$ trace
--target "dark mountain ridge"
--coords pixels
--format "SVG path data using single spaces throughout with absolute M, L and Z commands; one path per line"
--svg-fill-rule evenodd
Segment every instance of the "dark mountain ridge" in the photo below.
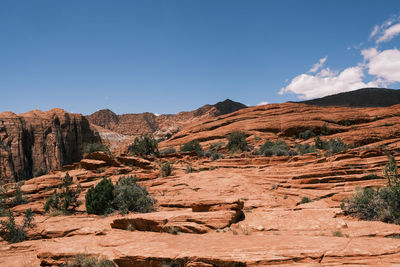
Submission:
M 320 98 L 309 100 L 299 102 L 304 103 L 309 105 L 320 106 L 336 106 L 359 107 L 385 107 L 400 104 L 400 90 L 396 89 L 378 88 L 364 88 L 356 90 L 347 92 L 345 92 L 327 96 Z

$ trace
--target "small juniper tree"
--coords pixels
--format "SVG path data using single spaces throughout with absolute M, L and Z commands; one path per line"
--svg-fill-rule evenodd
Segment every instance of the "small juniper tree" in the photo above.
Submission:
M 19 182 L 15 184 L 14 189 L 14 197 L 12 201 L 12 205 L 15 206 L 28 203 L 27 202 L 27 200 L 23 193 L 22 194 L 21 187 L 22 183 L 20 182 Z
M 91 187 L 88 191 L 85 197 L 85 202 L 87 213 L 92 214 L 100 215 L 112 212 L 112 202 L 114 198 L 113 194 L 114 186 L 110 180 L 104 177 L 95 187 Z
M 132 154 L 142 156 L 148 155 L 157 156 L 159 155 L 158 144 L 158 142 L 148 134 L 145 134 L 138 138 L 138 137 L 135 138 L 133 143 L 129 146 L 129 150 Z
M 59 193 L 55 189 L 52 196 L 48 198 L 44 206 L 45 211 L 48 212 L 51 210 L 55 210 L 60 211 L 65 214 L 67 214 L 74 211 L 82 203 L 78 199 L 81 192 L 81 188 L 79 184 L 76 189 L 72 189 L 73 182 L 72 177 L 67 172 L 61 183 L 58 187 L 61 192 Z
M 228 140 L 227 148 L 230 152 L 234 153 L 235 152 L 240 152 L 245 151 L 249 148 L 248 147 L 245 134 L 244 132 L 236 131 L 235 131 L 230 134 L 229 133 Z
M 24 241 L 26 238 L 26 229 L 28 228 L 32 228 L 33 226 L 33 221 L 34 217 L 31 209 L 27 209 L 29 210 L 26 210 L 24 216 L 23 225 L 17 225 L 15 221 L 15 217 L 11 211 L 8 211 L 8 217 L 7 221 L 0 221 L 0 235 L 2 238 L 10 243 L 15 243 Z

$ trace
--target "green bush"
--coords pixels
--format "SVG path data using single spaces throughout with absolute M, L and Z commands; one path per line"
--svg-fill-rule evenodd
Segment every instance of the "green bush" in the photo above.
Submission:
M 143 187 L 138 184 L 136 178 L 133 176 L 126 176 L 128 177 L 121 176 L 116 184 L 114 189 L 114 193 L 113 208 L 118 211 L 122 213 L 128 213 L 128 211 L 145 213 L 150 212 L 154 210 L 153 205 L 155 204 L 155 200 L 149 196 L 147 190 Z
M 321 140 L 319 136 L 318 135 L 315 139 L 315 147 L 319 149 L 322 149 L 328 152 L 328 154 L 332 154 L 346 151 L 348 148 L 348 146 L 340 139 L 342 138 L 332 139 L 331 139 L 327 141 Z
M 82 255 L 77 255 L 71 262 L 67 262 L 67 263 L 60 266 L 65 267 L 113 267 L 115 266 L 113 262 L 104 257 L 99 258 L 94 256 Z
M 129 150 L 133 155 L 146 156 L 146 155 L 159 156 L 158 143 L 154 138 L 147 134 L 135 138 L 133 143 L 129 146 Z
M 391 223 L 400 224 L 400 181 L 395 160 L 392 156 L 388 155 L 389 163 L 386 165 L 384 170 L 385 176 L 388 181 L 387 186 L 380 189 L 369 188 L 357 189 L 356 193 L 351 199 L 343 201 L 341 207 L 346 215 L 350 215 L 365 220 L 376 220 Z
M 200 141 L 194 140 L 191 141 L 181 146 L 180 151 L 185 152 L 196 152 L 198 156 L 202 156 L 203 155 L 203 151 L 201 146 L 199 142 Z
M 16 205 L 26 204 L 28 202 L 26 198 L 22 192 L 21 189 L 21 185 L 22 187 L 23 183 L 19 182 L 15 184 L 14 189 L 14 197 L 12 201 L 12 206 L 18 206 Z
M 5 240 L 10 243 L 15 243 L 24 241 L 26 238 L 26 229 L 28 228 L 32 228 L 33 226 L 33 221 L 34 217 L 31 209 L 27 209 L 24 215 L 23 225 L 18 225 L 15 223 L 15 219 L 13 214 L 10 210 L 8 213 L 8 217 L 7 221 L 0 221 L 0 236 Z
M 114 186 L 110 180 L 104 177 L 95 187 L 91 187 L 88 191 L 85 197 L 85 201 L 86 209 L 87 213 L 100 215 L 112 212 L 112 202 L 114 198 L 113 192 L 114 190 Z
M 306 131 L 302 132 L 299 133 L 299 138 L 305 140 L 307 140 L 315 136 L 315 133 L 312 131 L 308 129 Z
M 4 186 L 0 186 L 0 217 L 8 215 L 7 214 L 8 205 L 7 207 L 7 201 L 6 188 L 5 190 Z
M 83 153 L 88 154 L 93 152 L 97 152 L 100 151 L 104 152 L 108 154 L 110 154 L 110 151 L 108 147 L 99 142 L 95 143 L 88 143 L 84 145 L 83 149 Z
M 307 143 L 308 144 L 297 144 L 296 143 L 295 148 L 299 153 L 299 154 L 303 155 L 306 154 L 316 152 L 316 147 L 313 145 L 311 145 Z
M 58 187 L 61 192 L 57 193 L 55 189 L 53 195 L 48 198 L 44 206 L 44 210 L 47 212 L 54 211 L 60 211 L 64 214 L 68 214 L 74 211 L 81 203 L 78 198 L 82 190 L 79 184 L 75 190 L 70 186 L 73 185 L 73 181 L 68 172 L 67 172 L 63 179 L 61 184 Z
M 153 206 L 156 201 L 148 195 L 148 193 L 146 189 L 138 184 L 136 178 L 133 176 L 121 176 L 115 186 L 112 183 L 109 179 L 104 178 L 99 184 L 94 187 L 90 188 L 86 195 L 86 209 L 89 214 L 95 214 L 99 215 L 111 213 L 114 211 L 118 211 L 122 213 L 126 213 L 130 211 L 141 212 L 149 212 L 154 210 Z
M 173 170 L 173 165 L 169 162 L 164 162 L 166 163 L 161 163 L 160 165 L 160 169 L 162 177 L 166 177 L 171 175 Z
M 299 204 L 303 204 L 311 202 L 310 198 L 306 197 L 302 197 L 301 202 L 300 200 Z
M 259 152 L 259 154 L 266 156 L 274 156 L 272 155 L 279 156 L 292 156 L 297 154 L 297 153 L 289 148 L 285 141 L 281 141 L 273 142 L 268 140 L 260 147 Z
M 229 133 L 228 140 L 227 149 L 232 153 L 246 151 L 248 150 L 248 146 L 247 144 L 245 132 L 235 131 L 230 134 Z

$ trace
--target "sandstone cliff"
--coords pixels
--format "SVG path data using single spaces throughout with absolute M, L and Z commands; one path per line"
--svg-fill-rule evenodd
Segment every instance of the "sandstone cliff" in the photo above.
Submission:
M 53 109 L 46 112 L 36 110 L 26 113 L 17 115 L 13 113 L 9 112 L 0 113 L 0 176 L 1 180 L 26 179 L 33 177 L 35 173 L 42 171 L 55 169 L 60 167 L 65 164 L 70 164 L 80 160 L 82 156 L 82 144 L 87 143 L 96 142 L 100 140 L 98 136 L 91 129 L 88 121 L 81 114 L 70 114 L 60 109 Z

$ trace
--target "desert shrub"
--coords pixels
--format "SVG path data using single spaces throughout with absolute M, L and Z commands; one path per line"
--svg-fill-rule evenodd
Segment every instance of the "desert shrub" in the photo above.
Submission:
M 0 186 L 0 217 L 7 215 L 7 211 L 8 207 L 7 205 L 7 201 L 6 188 L 5 190 L 4 186 Z
M 136 178 L 133 176 L 121 176 L 116 184 L 114 189 L 114 193 L 113 208 L 118 211 L 122 213 L 126 213 L 130 211 L 134 211 L 143 213 L 150 212 L 154 210 L 153 205 L 155 204 L 155 200 L 149 196 L 147 190 L 143 187 L 138 184 Z
M 23 183 L 19 182 L 15 184 L 14 189 L 14 198 L 12 200 L 12 206 L 18 206 L 16 205 L 26 204 L 28 202 L 26 198 L 22 192 L 21 189 L 21 185 L 22 187 Z
M 356 193 L 351 199 L 343 201 L 341 207 L 346 215 L 350 215 L 365 220 L 377 220 L 390 223 L 400 224 L 400 181 L 395 160 L 392 156 L 388 155 L 389 162 L 384 169 L 385 177 L 388 181 L 387 186 L 380 189 L 369 188 L 357 189 Z
M 85 201 L 86 209 L 87 213 L 100 215 L 112 212 L 112 202 L 114 198 L 113 194 L 114 186 L 110 180 L 104 177 L 95 187 L 91 187 L 88 191 L 85 197 Z
M 144 135 L 135 138 L 133 143 L 129 146 L 129 151 L 134 155 L 144 156 L 146 155 L 159 156 L 158 143 L 154 138 L 147 134 Z
M 67 214 L 74 211 L 81 203 L 78 198 L 82 190 L 79 184 L 75 189 L 71 187 L 73 185 L 73 181 L 71 177 L 68 172 L 67 172 L 63 179 L 62 178 L 62 183 L 58 187 L 60 194 L 55 189 L 54 192 L 47 200 L 44 206 L 44 210 L 47 212 L 54 211 L 60 211 L 65 214 Z
M 348 147 L 341 139 L 341 138 L 334 139 L 330 139 L 327 141 L 321 140 L 319 136 L 318 135 L 315 139 L 315 147 L 319 149 L 322 149 L 328 152 L 328 154 L 332 154 L 346 151 L 348 148 Z
M 315 133 L 312 131 L 308 129 L 306 131 L 302 132 L 299 133 L 299 138 L 305 140 L 307 140 L 315 136 Z
M 208 157 L 209 158 L 213 161 L 219 159 L 224 158 L 224 156 L 223 154 L 218 152 L 219 148 L 220 150 L 224 144 L 225 143 L 218 143 L 210 145 L 208 149 L 204 152 L 204 156 Z
M 101 151 L 106 153 L 109 154 L 110 152 L 109 148 L 103 144 L 99 142 L 95 143 L 88 143 L 83 146 L 83 153 L 87 154 L 89 153 Z
M 90 188 L 86 196 L 86 209 L 89 214 L 95 214 L 99 215 L 111 213 L 115 211 L 118 211 L 122 213 L 126 213 L 130 211 L 141 212 L 149 212 L 154 210 L 153 206 L 156 201 L 148 195 L 148 193 L 146 189 L 138 184 L 136 178 L 133 176 L 121 176 L 114 186 L 109 179 L 103 178 L 101 182 L 94 187 Z
M 289 148 L 285 141 L 281 141 L 273 142 L 268 140 L 260 147 L 259 152 L 259 154 L 266 156 L 274 156 L 272 155 L 279 156 L 286 156 L 293 155 L 297 154 L 297 153 Z
M 38 176 L 46 175 L 48 172 L 49 171 L 45 168 L 38 168 L 40 169 L 36 169 L 33 173 L 33 177 L 40 177 Z
M 306 197 L 302 197 L 301 201 L 298 203 L 301 204 L 307 203 L 311 202 L 310 198 Z
M 168 148 L 164 150 L 163 150 L 159 153 L 162 155 L 166 155 L 176 153 L 176 149 L 173 147 L 169 147 L 171 148 Z
M 113 262 L 108 259 L 104 257 L 99 258 L 94 256 L 82 255 L 77 255 L 72 261 L 62 265 L 60 266 L 67 267 L 113 267 L 115 266 Z
M 230 134 L 229 133 L 228 140 L 227 149 L 232 153 L 246 151 L 248 150 L 248 147 L 245 134 L 244 132 L 236 131 L 235 131 Z
M 6 221 L 0 221 L 0 236 L 5 240 L 10 243 L 15 243 L 24 241 L 26 238 L 26 230 L 27 228 L 31 228 L 33 225 L 33 221 L 34 217 L 31 209 L 29 209 L 25 211 L 23 223 L 22 225 L 17 225 L 15 222 L 15 218 L 12 212 L 10 210 L 8 213 L 8 217 Z
M 186 166 L 185 173 L 191 173 L 196 171 L 191 164 L 189 164 Z
M 311 153 L 316 152 L 316 147 L 313 145 L 311 145 L 307 143 L 308 144 L 297 144 L 296 143 L 295 148 L 301 155 Z
M 171 175 L 173 170 L 173 164 L 169 162 L 163 162 L 165 163 L 160 163 L 160 170 L 162 177 L 166 177 Z
M 194 140 L 191 141 L 181 146 L 180 151 L 185 152 L 196 152 L 198 156 L 202 156 L 203 155 L 203 151 L 201 146 L 199 142 L 200 141 Z

